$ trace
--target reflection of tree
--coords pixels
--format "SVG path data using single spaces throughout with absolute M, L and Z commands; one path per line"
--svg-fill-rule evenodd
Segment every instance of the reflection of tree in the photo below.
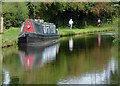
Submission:
M 115 72 L 111 71 L 110 76 L 110 84 L 118 84 L 119 82 L 119 77 L 118 70 L 113 71 Z
M 62 47 L 60 49 L 61 52 L 59 52 L 60 56 L 62 54 L 64 54 L 66 59 L 68 60 L 66 60 L 67 66 L 66 64 L 67 68 L 67 71 L 68 75 L 66 76 L 70 77 L 73 76 L 77 76 L 89 71 L 90 72 L 99 72 L 103 70 L 105 65 L 106 68 L 108 66 L 106 65 L 108 62 L 112 54 L 110 54 L 111 52 L 111 45 L 112 47 L 111 42 L 113 40 L 106 37 L 102 38 L 101 44 L 101 48 L 99 48 L 97 42 L 96 37 L 94 37 L 88 38 L 90 37 L 86 38 L 87 39 L 82 38 L 78 40 L 75 37 L 74 45 L 74 49 L 72 53 L 68 52 L 67 48 L 66 47 L 64 51 L 63 48 L 67 46 L 61 45 Z
M 90 37 L 92 38 L 83 39 L 85 38 L 79 39 L 80 40 L 75 39 L 74 44 L 75 44 L 74 49 L 72 53 L 69 53 L 67 49 L 65 48 L 67 50 L 62 50 L 60 53 L 61 56 L 61 53 L 65 54 L 67 59 L 69 74 L 70 75 L 76 75 L 76 76 L 80 74 L 81 73 L 85 72 L 86 71 L 90 69 L 88 68 L 93 68 L 90 70 L 94 69 L 95 71 L 95 69 L 100 71 L 101 70 L 103 69 L 103 65 L 107 64 L 108 62 L 107 58 L 108 60 L 111 56 L 111 42 L 109 42 L 113 40 L 111 39 L 107 40 L 107 38 L 106 37 L 102 38 L 101 43 L 101 48 L 99 48 L 97 42 L 99 41 L 95 38 L 97 37 Z M 64 48 L 66 46 L 61 45 L 62 47 L 61 46 L 60 50 Z
M 120 51 L 120 47 L 119 49 L 116 45 L 115 50 L 118 50 L 118 52 L 114 51 L 112 52 L 114 53 L 116 57 L 119 57 L 117 58 L 116 58 L 118 62 L 116 63 L 118 63 L 114 71 L 111 70 L 110 73 L 110 84 L 120 84 L 120 73 L 119 68 L 120 70 L 119 66 L 120 68 L 119 63 L 120 59 L 119 61 L 120 57 L 119 58 Z
M 18 50 L 14 47 L 8 47 L 10 48 L 3 49 L 3 66 L 2 64 L 3 68 L 4 68 L 8 70 L 9 70 L 10 74 L 13 75 L 16 73 L 21 71 L 25 69 L 23 68 L 22 67 L 20 61 L 18 58 L 19 57 L 18 52 Z M 15 69 L 15 70 L 14 71 L 14 69 Z M 16 71 L 16 72 L 15 73 L 15 71 Z
M 15 84 L 17 84 L 15 85 L 19 84 L 19 77 L 14 77 L 16 76 L 12 77 L 11 78 L 11 82 L 9 83 Z

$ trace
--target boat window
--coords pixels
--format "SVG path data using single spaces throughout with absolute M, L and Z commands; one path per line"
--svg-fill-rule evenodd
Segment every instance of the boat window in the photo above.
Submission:
M 56 33 L 56 30 L 55 27 L 56 29 L 55 25 L 43 25 L 43 29 L 44 33 Z
M 50 27 L 51 29 L 51 33 L 55 33 L 55 25 L 51 25 Z
M 47 33 L 51 33 L 49 31 L 49 26 L 48 25 L 44 26 L 46 27 Z
M 49 33 L 49 26 L 48 25 L 44 25 L 43 28 L 44 33 Z

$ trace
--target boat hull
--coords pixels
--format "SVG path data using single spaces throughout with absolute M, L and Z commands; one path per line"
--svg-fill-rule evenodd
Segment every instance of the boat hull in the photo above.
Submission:
M 33 34 L 26 34 L 22 36 L 18 39 L 18 44 L 21 45 L 31 45 L 44 46 L 53 44 L 59 42 L 59 35 L 47 35 Z

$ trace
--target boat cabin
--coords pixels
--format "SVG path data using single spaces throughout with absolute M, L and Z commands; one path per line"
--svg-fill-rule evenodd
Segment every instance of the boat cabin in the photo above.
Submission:
M 55 24 L 46 22 L 39 23 L 41 22 L 37 21 L 39 22 L 32 20 L 34 19 L 27 19 L 22 25 L 20 33 L 21 33 L 21 34 L 26 32 L 30 33 L 34 33 L 44 35 L 55 35 L 59 33 L 57 32 Z

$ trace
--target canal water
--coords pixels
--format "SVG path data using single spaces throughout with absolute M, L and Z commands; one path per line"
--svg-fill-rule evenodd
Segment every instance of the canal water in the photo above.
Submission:
M 118 74 L 119 76 L 118 69 L 118 47 L 113 44 L 113 42 L 114 38 L 112 36 L 108 35 L 82 35 L 77 36 L 67 37 L 60 38 L 60 42 L 52 45 L 44 47 L 36 46 L 12 47 L 5 49 L 1 50 L 3 51 L 2 72 L 2 83 L 5 84 L 118 84 Z

